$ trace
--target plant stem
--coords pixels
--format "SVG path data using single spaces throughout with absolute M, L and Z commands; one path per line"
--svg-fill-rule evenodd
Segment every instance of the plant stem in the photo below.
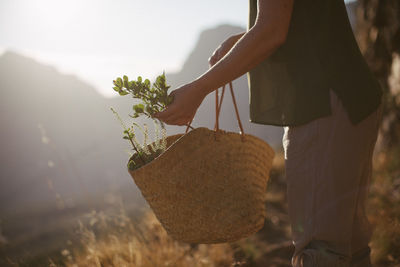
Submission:
M 141 160 L 144 165 L 145 163 L 145 161 L 140 154 L 132 139 L 129 137 L 129 136 L 128 134 L 129 139 L 134 149 L 138 155 Z
M 164 108 L 164 106 L 163 106 L 158 103 L 156 103 L 157 106 L 161 108 Z
M 130 136 L 129 130 L 124 123 L 122 119 L 116 111 L 111 107 L 110 109 L 115 115 L 121 124 L 123 128 L 127 133 L 128 138 L 130 141 L 135 151 L 136 151 L 143 163 L 144 165 L 145 163 L 145 162 L 143 158 L 142 158 L 140 154 L 131 137 Z

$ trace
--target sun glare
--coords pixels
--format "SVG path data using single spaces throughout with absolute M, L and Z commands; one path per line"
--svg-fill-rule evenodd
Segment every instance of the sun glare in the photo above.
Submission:
M 25 7 L 24 9 L 37 16 L 37 21 L 45 24 L 49 24 L 55 26 L 62 26 L 75 20 L 79 15 L 84 15 L 85 9 L 85 1 L 69 0 L 71 1 L 62 0 L 58 1 L 44 0 L 39 0 L 37 1 L 24 1 L 24 4 L 26 4 L 30 7 Z

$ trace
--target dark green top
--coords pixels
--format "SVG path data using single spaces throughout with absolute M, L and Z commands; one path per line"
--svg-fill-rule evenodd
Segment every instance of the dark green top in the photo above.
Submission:
M 333 89 L 341 101 L 348 114 L 351 121 L 356 124 L 377 109 L 381 101 L 382 90 L 378 82 L 369 69 L 358 47 L 349 22 L 345 5 L 343 0 L 295 0 L 291 21 L 286 42 L 268 58 L 248 73 L 250 93 L 250 120 L 255 123 L 272 125 L 289 126 L 300 125 L 331 114 L 329 90 Z M 254 24 L 257 12 L 257 0 L 250 0 L 249 28 Z

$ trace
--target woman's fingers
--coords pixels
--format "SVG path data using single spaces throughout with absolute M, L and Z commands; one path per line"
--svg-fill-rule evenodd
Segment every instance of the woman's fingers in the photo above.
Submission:
M 214 65 L 218 62 L 220 58 L 218 57 L 219 53 L 219 47 L 218 49 L 214 51 L 212 55 L 209 59 L 209 61 L 208 59 L 210 67 Z
M 166 119 L 172 115 L 172 114 L 176 113 L 176 103 L 174 103 L 175 99 L 174 95 L 175 97 L 176 90 L 174 90 L 168 95 L 174 97 L 174 99 L 171 104 L 168 105 L 164 111 L 158 112 L 153 115 L 154 117 L 164 121 Z
M 166 119 L 163 119 L 164 122 L 170 125 L 180 125 L 178 126 L 186 125 L 188 124 L 190 119 L 186 116 L 182 116 L 178 114 L 177 114 L 164 118 Z
M 177 109 L 172 107 L 168 107 L 165 111 L 155 114 L 155 117 L 170 125 L 184 125 L 188 124 L 193 116 L 192 116 L 186 112 L 185 112 L 181 109 Z
M 182 125 L 186 124 L 185 119 L 186 121 L 186 116 L 183 114 L 181 114 L 181 110 L 179 109 L 172 103 L 171 105 L 167 107 L 164 111 L 154 114 L 154 117 L 168 124 L 173 125 Z
M 173 113 L 174 113 L 174 109 L 172 105 L 171 105 L 167 107 L 164 111 L 158 112 L 152 116 L 154 116 L 154 117 L 163 121 L 165 121 L 170 118 Z
M 173 91 L 170 95 L 174 96 L 172 103 L 166 107 L 164 111 L 154 114 L 154 117 L 159 119 L 164 122 L 168 124 L 175 125 L 187 125 L 195 114 L 197 109 L 201 103 L 205 96 L 205 95 L 193 87 L 192 84 L 187 84 Z

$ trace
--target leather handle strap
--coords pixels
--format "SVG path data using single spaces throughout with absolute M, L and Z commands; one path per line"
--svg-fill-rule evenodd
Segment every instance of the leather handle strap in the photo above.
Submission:
M 215 97 L 216 95 L 216 117 L 214 129 L 216 131 L 220 130 L 219 129 L 219 116 L 225 91 L 225 84 L 222 88 L 222 94 L 220 99 L 219 101 L 218 94 L 219 89 L 216 90 L 215 93 L 216 91 Z
M 219 117 L 222 104 L 225 92 L 225 88 L 226 86 L 225 84 L 222 88 L 222 93 L 220 99 L 219 96 L 219 89 L 215 90 L 215 105 L 216 107 L 215 112 L 216 116 L 214 129 L 216 134 L 219 130 Z M 230 82 L 229 85 L 232 98 L 232 101 L 234 105 L 235 111 L 236 116 L 240 130 L 241 138 L 243 142 L 244 140 L 244 132 L 239 113 L 233 89 L 232 82 Z M 192 118 L 187 126 L 186 130 L 186 134 L 188 132 L 191 127 L 191 124 L 193 120 L 193 118 Z
M 233 89 L 232 82 L 230 82 L 229 85 L 232 98 L 233 103 L 235 108 L 236 118 L 237 116 L 238 125 L 240 129 L 240 132 L 241 136 L 243 142 L 244 140 L 244 132 L 243 127 L 241 122 L 239 113 L 235 97 Z

